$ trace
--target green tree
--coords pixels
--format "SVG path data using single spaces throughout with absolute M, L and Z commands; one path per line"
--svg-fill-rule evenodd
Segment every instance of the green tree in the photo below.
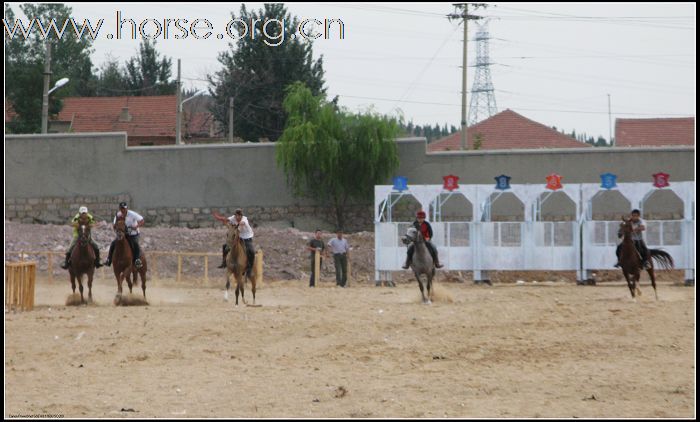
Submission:
M 474 143 L 473 148 L 474 150 L 478 150 L 481 149 L 483 141 L 483 135 L 482 133 L 478 133 L 474 135 Z
M 160 58 L 160 54 L 156 49 L 156 42 L 151 43 L 150 39 L 144 39 L 140 44 L 138 54 L 126 62 L 126 80 L 128 89 L 131 91 L 130 95 L 142 96 L 163 95 L 171 95 L 176 93 L 176 81 L 171 81 L 172 69 L 172 59 L 167 57 Z
M 47 42 L 51 43 L 51 84 L 62 78 L 70 78 L 70 83 L 50 95 L 49 114 L 57 114 L 61 107 L 60 98 L 68 96 L 94 95 L 94 81 L 92 63 L 90 58 L 92 41 L 86 34 L 81 38 L 76 37 L 68 23 L 65 33 L 60 37 L 53 31 L 49 31 L 45 39 L 36 26 L 29 37 L 25 39 L 18 30 L 13 37 L 6 36 L 4 41 L 5 53 L 5 96 L 9 100 L 18 116 L 15 120 L 8 125 L 8 130 L 15 133 L 40 133 L 43 89 L 43 76 Z M 38 19 L 46 29 L 53 18 L 57 29 L 61 31 L 64 22 L 71 18 L 73 9 L 62 4 L 21 4 L 20 8 L 26 17 Z M 5 3 L 5 23 L 7 28 L 13 28 L 15 24 L 15 14 L 9 5 Z
M 353 114 L 338 109 L 335 104 L 326 102 L 324 95 L 316 95 L 302 83 L 298 82 L 288 87 L 283 105 L 288 115 L 287 124 L 275 150 L 278 166 L 282 167 L 296 196 L 306 196 L 334 209 L 337 227 L 343 228 L 345 224 L 344 213 L 348 204 L 358 202 L 362 203 L 371 201 L 374 185 L 384 181 L 399 167 L 398 152 L 395 138 L 400 130 L 395 120 L 369 113 Z
M 102 66 L 96 82 L 96 96 L 122 96 L 130 93 L 126 75 L 116 59 L 110 57 Z
M 292 37 L 299 23 L 297 17 L 291 17 L 283 3 L 265 4 L 263 9 L 249 12 L 242 4 L 238 17 L 232 13 L 232 18 L 248 22 L 255 21 L 262 22 L 248 29 L 248 35 L 239 37 L 235 44 L 230 44 L 231 50 L 221 53 L 218 58 L 223 68 L 208 78 L 211 86 L 210 90 L 215 100 L 214 105 L 211 110 L 217 120 L 228 130 L 229 120 L 228 115 L 229 99 L 234 97 L 234 122 L 235 134 L 248 141 L 256 142 L 263 137 L 275 142 L 279 138 L 284 130 L 287 117 L 283 107 L 285 89 L 296 80 L 307 85 L 314 95 L 325 93 L 323 76 L 322 57 L 317 60 L 313 60 L 311 40 L 303 40 L 301 36 Z M 269 22 L 266 28 L 267 36 L 263 31 L 263 22 Z M 283 28 L 272 19 L 285 23 Z M 234 30 L 243 31 L 242 26 L 236 26 Z M 284 40 L 280 43 L 281 38 L 274 39 L 284 36 Z

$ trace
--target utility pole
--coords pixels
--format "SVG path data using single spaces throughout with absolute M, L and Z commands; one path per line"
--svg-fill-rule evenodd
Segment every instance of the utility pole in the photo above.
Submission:
M 609 137 L 611 145 L 611 146 L 615 146 L 614 140 L 612 136 L 612 132 L 611 107 L 611 103 L 610 94 L 607 94 L 608 98 L 608 102 L 609 120 Z
M 229 107 L 229 122 L 228 141 L 233 144 L 233 140 L 234 112 L 234 98 L 230 96 Z
M 462 129 L 461 134 L 461 149 L 466 150 L 467 128 L 467 106 L 466 102 L 467 88 L 467 43 L 468 31 L 467 24 L 468 20 L 480 19 L 480 16 L 470 15 L 468 13 L 468 7 L 469 3 L 454 3 L 455 9 L 455 13 L 447 15 L 448 19 L 462 19 L 463 27 L 463 37 L 462 86 L 462 102 L 461 125 Z M 488 6 L 484 3 L 470 3 L 477 8 Z M 461 8 L 461 13 L 456 13 L 460 10 Z
M 181 89 L 181 59 L 178 59 L 177 77 L 176 100 L 177 107 L 176 128 L 176 144 L 182 144 L 181 136 L 182 116 L 182 107 L 181 102 L 182 98 Z
M 43 91 L 41 123 L 41 133 L 45 135 L 48 131 L 48 126 L 49 90 L 51 71 L 50 72 L 51 50 L 51 42 L 47 38 L 46 43 L 46 51 L 44 71 L 43 73 L 44 77 Z

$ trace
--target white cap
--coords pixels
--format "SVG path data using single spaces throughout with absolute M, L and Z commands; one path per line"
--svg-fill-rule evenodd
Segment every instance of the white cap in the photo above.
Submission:
M 79 209 L 79 213 L 81 214 L 83 213 L 87 213 L 88 211 L 87 207 L 83 206 L 82 205 Z

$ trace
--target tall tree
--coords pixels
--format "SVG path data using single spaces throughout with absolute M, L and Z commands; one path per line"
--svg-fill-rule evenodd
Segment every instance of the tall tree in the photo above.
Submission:
M 124 70 L 120 67 L 119 62 L 115 59 L 110 57 L 103 64 L 97 77 L 96 88 L 96 96 L 121 96 L 130 94 L 128 82 Z
M 263 9 L 249 12 L 242 4 L 238 17 L 232 13 L 232 18 L 248 23 L 259 22 L 253 28 L 247 27 L 247 35 L 239 37 L 235 43 L 228 44 L 232 50 L 220 53 L 218 60 L 224 68 L 208 77 L 215 102 L 212 111 L 216 118 L 228 131 L 229 119 L 229 99 L 234 97 L 234 122 L 235 134 L 248 141 L 256 142 L 263 137 L 275 142 L 282 135 L 287 117 L 283 107 L 285 89 L 295 81 L 304 82 L 314 95 L 325 93 L 323 76 L 322 59 L 313 60 L 312 43 L 298 36 L 291 38 L 299 24 L 297 17 L 291 17 L 283 3 L 266 3 Z M 240 33 L 244 30 L 242 25 L 232 27 Z M 263 26 L 267 22 L 265 29 L 268 34 L 263 33 Z M 284 23 L 284 27 L 273 20 Z
M 131 91 L 130 95 L 142 96 L 161 95 L 173 95 L 176 91 L 176 81 L 171 81 L 172 69 L 172 59 L 167 57 L 160 58 L 160 54 L 156 49 L 156 41 L 151 42 L 149 39 L 144 39 L 140 44 L 138 54 L 126 62 L 126 76 L 128 89 Z
M 374 185 L 384 181 L 398 168 L 398 152 L 395 138 L 399 132 L 397 122 L 389 118 L 368 113 L 362 114 L 351 114 L 337 108 L 335 104 L 327 102 L 323 95 L 314 95 L 311 89 L 298 81 L 287 88 L 283 106 L 288 115 L 287 124 L 276 149 L 277 164 L 283 168 L 295 195 L 309 197 L 334 209 L 337 226 L 341 228 L 345 225 L 345 210 L 348 204 L 358 202 L 362 203 L 371 201 Z
M 43 76 L 47 42 L 51 43 L 51 84 L 62 78 L 70 78 L 70 83 L 50 95 L 49 114 L 56 114 L 60 108 L 60 98 L 68 96 L 92 95 L 94 91 L 92 63 L 90 57 L 93 40 L 85 33 L 79 38 L 74 34 L 72 25 L 68 24 L 62 36 L 58 36 L 52 29 L 45 36 L 36 26 L 27 39 L 17 29 L 12 37 L 6 35 L 4 43 L 5 49 L 5 79 L 6 95 L 18 116 L 15 121 L 8 124 L 8 129 L 15 133 L 36 133 L 40 131 L 43 88 Z M 51 20 L 60 32 L 63 28 L 64 22 L 68 22 L 72 15 L 72 9 L 62 4 L 42 4 L 21 4 L 20 8 L 25 16 L 36 19 L 41 22 L 44 28 L 49 28 Z M 6 3 L 5 8 L 5 24 L 7 29 L 16 28 L 16 19 L 13 10 Z

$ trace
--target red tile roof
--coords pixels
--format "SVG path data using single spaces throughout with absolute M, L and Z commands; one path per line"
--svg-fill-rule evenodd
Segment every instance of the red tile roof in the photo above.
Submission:
M 58 120 L 72 121 L 72 132 L 101 132 L 126 131 L 129 136 L 175 136 L 176 116 L 176 95 L 166 96 L 112 97 L 71 97 L 63 99 L 63 107 L 58 116 Z M 131 121 L 120 121 L 120 116 L 124 107 L 128 108 Z
M 529 119 L 509 109 L 507 109 L 472 126 L 467 129 L 467 150 L 473 150 L 475 134 L 481 134 L 482 140 L 480 150 L 513 149 L 564 148 L 580 148 L 591 147 L 591 145 L 576 140 L 544 125 Z M 428 144 L 428 152 L 455 150 L 461 150 L 461 130 L 451 135 Z
M 692 116 L 688 118 L 662 118 L 640 119 L 616 119 L 615 134 L 615 145 L 630 147 L 653 146 L 684 145 L 695 145 L 695 129 L 694 124 L 695 120 Z

